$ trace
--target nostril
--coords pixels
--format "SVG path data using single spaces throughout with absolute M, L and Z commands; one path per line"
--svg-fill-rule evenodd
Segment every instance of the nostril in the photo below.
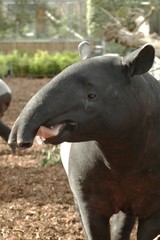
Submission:
M 21 141 L 19 144 L 18 142 L 18 147 L 20 148 L 27 149 L 25 148 L 30 148 L 31 147 L 33 143 L 31 142 L 24 142 L 22 143 Z

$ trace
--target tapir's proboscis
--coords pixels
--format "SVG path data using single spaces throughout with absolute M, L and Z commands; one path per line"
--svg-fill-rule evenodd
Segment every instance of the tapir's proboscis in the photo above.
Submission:
M 155 54 L 155 49 L 151 44 L 147 44 L 123 57 L 106 55 L 94 57 L 92 49 L 88 42 L 82 42 L 78 49 L 83 60 L 68 67 L 59 74 L 34 95 L 21 112 L 12 129 L 8 143 L 13 147 L 27 148 L 32 146 L 35 136 L 39 135 L 43 142 L 47 144 L 62 144 L 62 161 L 65 168 L 76 205 L 79 211 L 86 238 L 90 240 L 129 240 L 136 219 L 138 223 L 137 240 L 152 240 L 160 234 L 160 83 L 152 76 L 148 72 L 152 66 Z M 64 153 L 65 146 L 68 152 Z

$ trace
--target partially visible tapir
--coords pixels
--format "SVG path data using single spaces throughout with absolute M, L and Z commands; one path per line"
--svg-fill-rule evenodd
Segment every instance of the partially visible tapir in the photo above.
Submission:
M 137 240 L 151 240 L 160 234 L 160 83 L 152 76 L 148 72 L 154 62 L 155 51 L 154 47 L 148 43 L 125 57 L 111 56 L 105 56 L 93 57 L 92 47 L 85 41 L 79 47 L 80 54 L 83 60 L 70 66 L 64 70 L 34 95 L 24 108 L 13 126 L 8 143 L 13 147 L 27 148 L 32 146 L 35 136 L 39 135 L 45 144 L 62 144 L 62 160 L 67 173 L 70 186 L 74 196 L 75 202 L 78 207 L 85 233 L 88 240 L 128 240 L 136 218 L 138 219 Z M 68 148 L 65 154 L 63 146 Z
M 12 94 L 11 90 L 7 84 L 2 80 L 0 79 L 0 135 L 7 143 L 9 135 L 11 130 L 1 119 L 3 117 L 4 113 L 8 108 L 10 104 L 12 96 Z

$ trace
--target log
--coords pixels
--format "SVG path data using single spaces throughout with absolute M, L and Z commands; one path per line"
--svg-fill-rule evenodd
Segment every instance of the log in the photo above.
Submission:
M 147 43 L 151 43 L 155 48 L 156 52 L 156 56 L 160 58 L 160 37 L 159 35 L 155 33 L 153 34 L 149 34 L 148 36 L 144 36 L 144 34 L 140 32 L 136 31 L 132 32 L 131 33 L 128 29 L 117 23 L 108 23 L 105 29 L 104 35 L 104 39 L 107 43 L 108 42 L 112 40 L 115 40 L 115 42 L 119 43 L 129 48 L 138 48 Z

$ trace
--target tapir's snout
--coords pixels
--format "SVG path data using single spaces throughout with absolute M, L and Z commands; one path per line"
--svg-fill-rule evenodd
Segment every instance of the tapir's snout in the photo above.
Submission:
M 77 126 L 78 125 L 74 122 L 70 121 L 65 121 L 61 123 L 56 124 L 52 126 L 47 127 L 42 125 L 38 126 L 30 124 L 26 125 L 26 123 L 21 123 L 21 119 L 18 118 L 13 127 L 11 133 L 9 137 L 8 144 L 13 148 L 15 149 L 16 147 L 24 149 L 29 148 L 33 145 L 33 141 L 36 136 L 38 142 L 48 144 L 48 143 L 55 144 L 59 144 L 66 140 L 70 138 L 70 137 L 74 132 Z M 27 129 L 28 127 L 28 131 L 24 131 L 23 128 Z
M 29 148 L 32 146 L 33 142 L 22 142 L 24 143 L 19 143 L 18 145 L 19 147 L 24 149 Z
M 65 106 L 66 100 L 62 96 L 59 100 L 59 93 L 53 83 L 50 82 L 48 86 L 40 91 L 30 100 L 21 113 L 14 124 L 8 140 L 8 144 L 14 148 L 18 147 L 19 148 L 27 148 L 31 147 L 36 136 L 42 142 L 48 144 L 48 143 L 57 145 L 65 141 L 69 141 L 74 133 L 77 127 L 77 122 L 76 117 L 69 113 L 68 107 L 71 105 L 67 103 Z M 59 106 L 57 109 L 57 98 L 59 102 Z M 51 98 L 50 95 L 50 94 L 54 95 Z M 64 108 L 66 112 L 64 114 Z M 55 98 L 53 102 L 53 97 Z
M 12 148 L 13 149 L 15 150 L 18 146 L 18 148 L 23 148 L 23 149 L 31 147 L 33 143 L 33 137 L 32 137 L 28 135 L 24 138 L 19 137 L 18 135 L 18 131 L 19 117 L 14 124 L 12 128 L 12 130 L 9 136 L 8 143 Z
M 72 105 L 71 103 L 72 101 L 75 110 L 78 103 L 73 102 L 72 96 L 74 94 L 68 94 L 72 97 L 69 97 L 65 94 L 68 83 L 67 81 L 66 85 L 62 84 L 63 79 L 63 75 L 62 75 L 56 77 L 35 94 L 26 105 L 17 119 L 13 127 L 8 140 L 8 144 L 15 148 L 15 147 L 22 148 L 27 148 L 31 147 L 36 136 L 38 136 L 41 142 L 53 144 L 57 145 L 65 141 L 69 141 L 71 138 L 77 127 L 78 118 L 77 114 L 70 110 Z M 73 96 L 77 96 L 76 91 Z M 70 79 L 70 76 L 67 78 Z

